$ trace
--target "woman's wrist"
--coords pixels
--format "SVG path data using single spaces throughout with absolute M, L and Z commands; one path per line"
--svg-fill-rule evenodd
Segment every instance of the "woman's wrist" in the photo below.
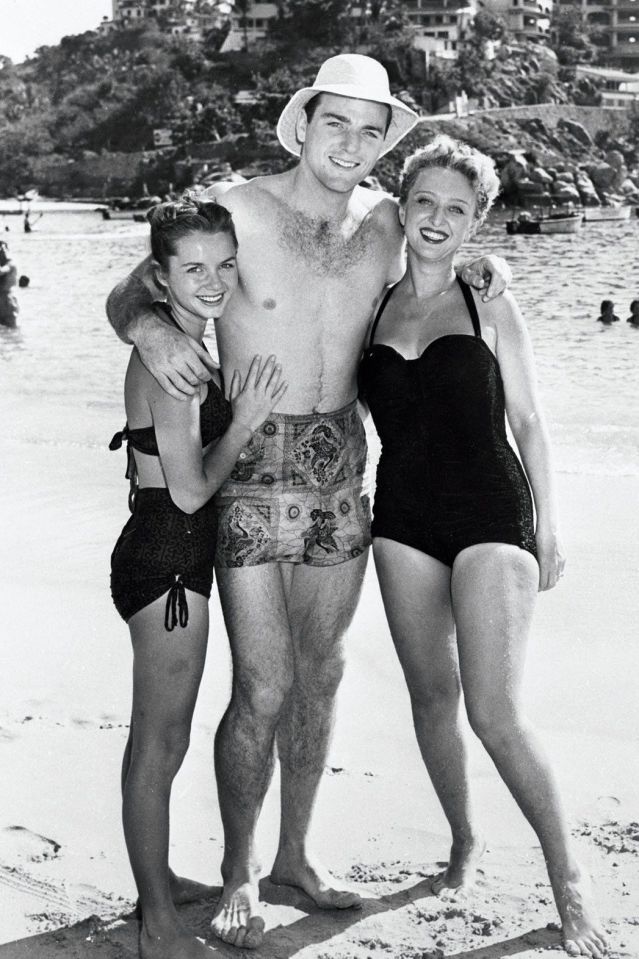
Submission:
M 233 419 L 228 429 L 235 438 L 240 441 L 242 446 L 247 444 L 252 437 L 254 431 L 246 424 L 240 421 Z

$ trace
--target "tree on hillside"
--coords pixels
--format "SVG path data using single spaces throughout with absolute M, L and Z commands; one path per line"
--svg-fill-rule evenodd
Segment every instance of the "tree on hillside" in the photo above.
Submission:
M 594 46 L 591 39 L 591 30 L 588 26 L 579 8 L 571 4 L 567 5 L 562 4 L 556 7 L 551 24 L 551 47 L 555 52 L 560 64 L 569 66 L 581 62 L 587 62 L 593 60 Z
M 508 35 L 505 21 L 500 17 L 486 10 L 480 10 L 471 23 L 463 40 L 463 48 L 450 73 L 449 81 L 455 88 L 455 94 L 466 93 L 471 96 L 481 96 L 485 93 L 486 81 L 493 71 L 493 62 L 487 59 L 487 48 L 490 41 L 506 40 Z
M 355 39 L 353 13 L 354 4 L 348 0 L 284 0 L 279 5 L 279 16 L 270 22 L 269 34 L 280 43 L 290 47 L 330 47 L 349 48 Z

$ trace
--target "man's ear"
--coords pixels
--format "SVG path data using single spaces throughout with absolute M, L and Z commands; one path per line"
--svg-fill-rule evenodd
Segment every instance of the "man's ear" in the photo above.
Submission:
M 398 204 L 398 216 L 401 226 L 404 227 L 405 225 L 405 208 L 403 204 Z
M 295 132 L 298 143 L 303 144 L 305 141 L 308 122 L 305 110 L 301 109 L 298 115 L 296 123 Z

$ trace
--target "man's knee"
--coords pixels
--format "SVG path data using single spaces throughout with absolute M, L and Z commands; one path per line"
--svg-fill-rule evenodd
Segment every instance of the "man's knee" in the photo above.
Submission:
M 287 665 L 280 665 L 277 669 L 265 672 L 254 670 L 236 670 L 233 681 L 234 685 L 233 698 L 245 708 L 255 719 L 267 722 L 278 718 L 294 681 L 293 669 Z
M 332 700 L 335 696 L 344 674 L 345 662 L 342 643 L 338 638 L 332 647 L 328 649 L 324 646 L 313 650 L 312 645 L 308 645 L 303 655 L 299 656 L 296 664 L 295 683 L 303 695 L 310 698 Z M 310 644 L 312 639 L 306 636 L 305 643 Z

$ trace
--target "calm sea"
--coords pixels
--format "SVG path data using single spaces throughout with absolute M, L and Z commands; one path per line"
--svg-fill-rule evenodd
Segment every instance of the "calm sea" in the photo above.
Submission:
M 639 330 L 626 323 L 631 299 L 639 297 L 639 217 L 624 223 L 588 224 L 575 236 L 509 237 L 501 221 L 488 223 L 473 248 L 502 253 L 510 263 L 515 276 L 513 289 L 527 318 L 537 359 L 540 387 L 553 435 L 556 465 L 563 471 L 639 475 Z M 0 398 L 5 436 L 37 444 L 102 446 L 122 421 L 122 382 L 128 351 L 111 332 L 104 318 L 104 301 L 109 289 L 133 267 L 146 252 L 147 225 L 124 221 L 104 222 L 97 214 L 45 214 L 30 235 L 24 235 L 20 217 L 0 217 L 0 229 L 4 231 L 20 273 L 30 276 L 30 287 L 19 291 L 21 310 L 19 331 L 0 330 Z M 612 299 L 621 322 L 607 328 L 596 322 L 601 299 Z

